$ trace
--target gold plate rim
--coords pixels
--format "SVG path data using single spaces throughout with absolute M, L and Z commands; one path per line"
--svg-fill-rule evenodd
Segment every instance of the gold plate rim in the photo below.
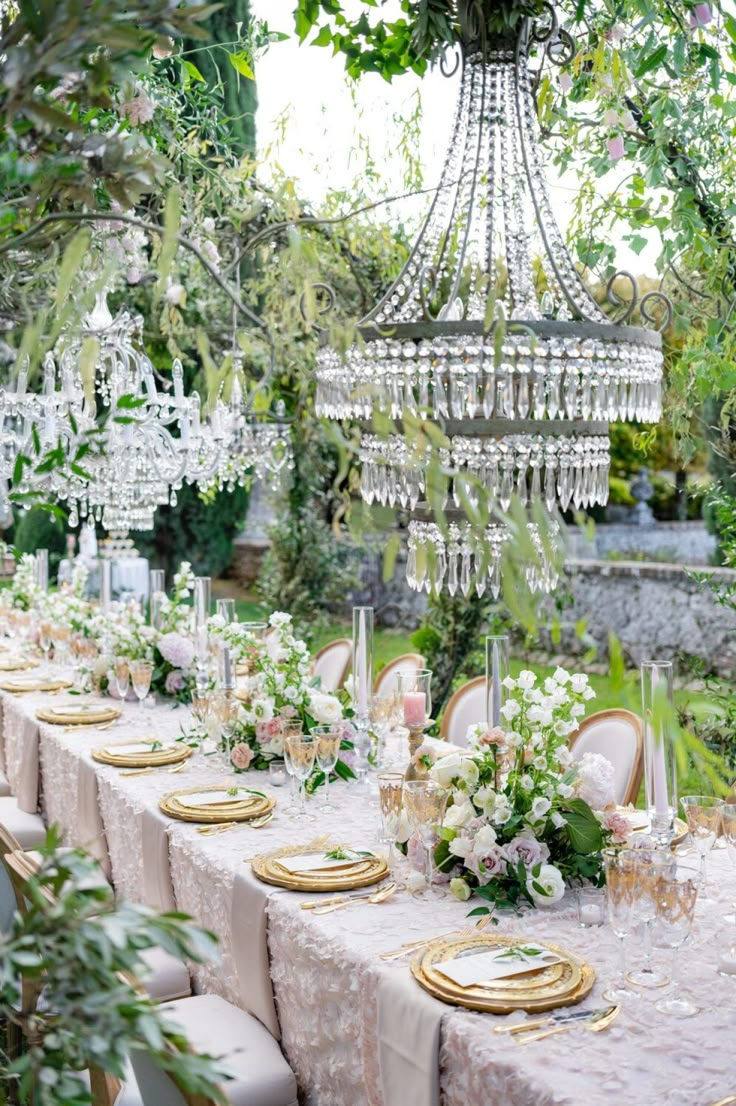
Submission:
M 264 792 L 256 795 L 262 801 L 237 806 L 233 804 L 219 810 L 209 807 L 200 808 L 198 812 L 191 808 L 177 804 L 177 797 L 181 795 L 192 794 L 205 790 L 203 785 L 186 789 L 177 789 L 162 796 L 159 801 L 159 807 L 168 816 L 181 821 L 204 824 L 231 822 L 246 822 L 265 815 L 276 807 L 276 799 Z M 215 791 L 228 789 L 218 786 L 205 789 Z
M 258 856 L 251 859 L 251 869 L 258 879 L 268 884 L 294 891 L 325 892 L 349 890 L 370 886 L 383 880 L 389 872 L 388 865 L 384 857 L 376 855 L 370 860 L 366 857 L 366 863 L 371 865 L 368 870 L 358 874 L 353 870 L 348 872 L 341 870 L 332 878 L 324 874 L 319 876 L 290 874 L 278 866 L 279 858 L 316 851 L 313 844 L 296 848 L 290 847 L 265 856 Z M 274 870 L 271 864 L 276 864 L 279 870 Z
M 478 935 L 457 940 L 440 939 L 421 951 L 412 961 L 410 967 L 413 976 L 419 985 L 434 997 L 448 1004 L 486 1013 L 505 1014 L 518 1010 L 534 1013 L 577 1004 L 590 993 L 597 975 L 592 966 L 573 953 L 549 941 L 498 934 Z M 426 974 L 423 963 L 427 957 L 452 945 L 472 945 L 485 944 L 492 946 L 507 943 L 519 944 L 525 939 L 548 948 L 560 955 L 577 970 L 577 978 L 568 991 L 541 997 L 508 994 L 503 996 L 487 995 L 472 993 L 469 988 L 465 993 L 449 981 L 447 987 L 442 986 L 437 979 Z
M 122 715 L 119 708 L 111 707 L 107 708 L 101 708 L 97 711 L 84 712 L 76 715 L 72 714 L 61 715 L 54 713 L 53 707 L 40 709 L 36 712 L 36 718 L 40 721 L 56 725 L 90 725 L 101 724 L 118 719 Z
M 0 657 L 0 672 L 14 672 L 34 669 L 40 667 L 40 662 L 34 659 L 11 661 L 5 660 L 4 662 Z
M 92 750 L 91 755 L 96 762 L 110 766 L 121 767 L 145 767 L 181 763 L 191 757 L 193 750 L 188 746 L 178 746 L 154 751 L 150 753 L 116 754 L 108 752 L 112 748 L 128 746 L 134 742 L 128 740 L 112 743 Z
M 40 678 L 37 683 L 30 685 L 23 686 L 13 685 L 13 680 L 0 680 L 0 690 L 15 694 L 37 692 L 49 692 L 69 688 L 73 686 L 71 680 L 50 678 L 46 680 Z

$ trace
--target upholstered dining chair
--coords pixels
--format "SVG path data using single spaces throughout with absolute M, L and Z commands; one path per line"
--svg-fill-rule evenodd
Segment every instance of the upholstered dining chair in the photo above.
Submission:
M 40 815 L 22 810 L 14 797 L 4 796 L 0 798 L 0 825 L 5 826 L 17 840 L 22 848 L 32 849 L 42 843 L 46 835 L 46 827 Z
M 638 715 L 626 709 L 610 709 L 597 712 L 583 719 L 577 730 L 570 735 L 569 746 L 575 760 L 581 759 L 586 752 L 598 753 L 606 757 L 614 765 L 616 802 L 620 805 L 627 805 L 637 800 L 643 773 L 643 723 Z
M 399 656 L 387 663 L 374 680 L 373 692 L 377 695 L 393 695 L 398 689 L 397 675 L 399 671 L 417 671 L 426 667 L 426 662 L 422 655 L 414 653 L 408 653 Z
M 486 719 L 486 708 L 485 695 L 486 681 L 483 675 L 470 680 L 455 691 L 448 701 L 443 714 L 440 730 L 440 738 L 461 747 L 467 747 L 467 733 L 469 726 L 478 723 L 484 723 Z
M 23 912 L 26 908 L 25 899 L 18 893 L 19 879 L 25 880 L 37 872 L 42 861 L 41 852 L 24 850 L 6 826 L 0 824 L 0 862 L 3 868 L 3 879 L 0 888 L 0 931 L 5 931 L 9 926 L 13 908 Z M 154 1002 L 167 1002 L 191 996 L 191 979 L 186 964 L 174 955 L 159 946 L 141 951 L 141 958 L 145 966 L 142 976 L 142 987 Z M 98 874 L 89 881 L 88 886 L 110 886 L 102 869 L 97 868 Z M 69 852 L 69 848 L 61 847 L 59 853 Z M 8 904 L 10 912 L 5 923 Z
M 296 1080 L 275 1039 L 256 1018 L 216 995 L 199 995 L 161 1004 L 168 1022 L 176 1023 L 193 1052 L 216 1056 L 220 1065 L 232 1077 L 221 1087 L 226 1098 L 233 1106 L 297 1106 Z M 90 1083 L 95 1106 L 215 1106 L 215 1102 L 192 1095 L 178 1086 L 173 1077 L 159 1069 L 144 1051 L 133 1049 L 124 1083 L 108 1073 L 95 1069 L 90 1070 Z M 26 860 L 22 854 L 12 853 L 3 856 L 3 864 L 7 869 L 20 899 L 24 899 L 24 886 L 28 877 Z M 136 987 L 137 980 L 128 980 Z
M 352 643 L 350 639 L 342 638 L 330 642 L 319 650 L 315 655 L 312 666 L 312 674 L 320 678 L 322 689 L 327 692 L 334 692 L 343 687 L 352 660 Z

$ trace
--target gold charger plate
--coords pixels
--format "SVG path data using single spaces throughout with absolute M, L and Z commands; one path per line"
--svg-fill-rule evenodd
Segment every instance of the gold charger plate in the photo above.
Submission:
M 154 745 L 155 741 L 135 740 L 129 740 L 112 743 L 92 751 L 91 756 L 98 763 L 120 767 L 148 767 L 181 763 L 190 757 L 193 751 L 189 746 L 181 744 L 168 744 L 161 748 L 156 749 L 152 748 L 149 752 L 141 751 L 125 753 L 125 748 L 137 745 L 147 744 Z
M 0 680 L 0 690 L 7 691 L 16 694 L 40 691 L 45 692 L 49 692 L 61 690 L 72 686 L 72 681 L 59 678 L 52 678 L 44 679 L 41 677 L 25 682 L 18 680 L 8 679 Z
M 254 857 L 251 861 L 251 866 L 254 873 L 261 881 L 291 890 L 316 892 L 325 891 L 341 891 L 364 887 L 380 882 L 388 875 L 389 869 L 385 859 L 380 856 L 371 856 L 347 869 L 342 868 L 322 871 L 294 873 L 287 871 L 278 861 L 287 857 L 312 853 L 324 855 L 325 848 L 317 848 L 313 845 L 284 848 L 270 854 Z
M 102 724 L 120 718 L 121 710 L 115 707 L 87 706 L 81 704 L 77 707 L 50 707 L 41 709 L 36 712 L 37 720 L 58 725 L 87 725 Z
M 485 983 L 462 988 L 433 967 L 465 950 L 488 949 L 524 944 L 523 939 L 497 934 L 480 934 L 458 939 L 438 939 L 421 952 L 411 963 L 411 971 L 418 983 L 433 996 L 444 1002 L 483 1012 L 505 1014 L 518 1010 L 534 1013 L 576 1004 L 586 997 L 595 982 L 595 971 L 590 965 L 565 949 L 546 941 L 532 942 L 549 949 L 561 957 L 562 961 L 539 970 Z
M 159 807 L 166 814 L 178 820 L 199 823 L 218 823 L 247 821 L 269 813 L 276 806 L 276 800 L 271 796 L 259 791 L 241 788 L 250 797 L 236 802 L 225 798 L 223 802 L 204 805 L 196 808 L 182 803 L 179 797 L 207 792 L 221 792 L 226 797 L 229 788 L 225 786 L 205 787 L 201 785 L 187 789 L 180 789 L 166 794 L 159 800 Z
M 31 669 L 39 667 L 40 662 L 32 658 L 10 658 L 4 659 L 0 658 L 0 672 L 11 672 Z

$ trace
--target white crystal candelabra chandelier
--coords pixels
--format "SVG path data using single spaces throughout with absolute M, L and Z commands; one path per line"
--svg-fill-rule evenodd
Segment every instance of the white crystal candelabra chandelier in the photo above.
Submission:
M 514 494 L 526 505 L 537 499 L 551 512 L 606 503 L 608 491 L 609 451 L 608 422 L 616 420 L 658 421 L 661 407 L 662 339 L 657 331 L 627 325 L 636 308 L 644 321 L 665 327 L 672 309 L 662 292 L 651 292 L 641 298 L 631 274 L 612 276 L 607 292 L 620 317 L 613 322 L 588 291 L 568 253 L 552 209 L 543 170 L 533 89 L 536 73 L 530 62 L 569 62 L 574 45 L 547 5 L 544 27 L 525 19 L 517 36 L 504 38 L 486 32 L 494 7 L 492 0 L 458 0 L 462 78 L 452 133 L 439 187 L 427 218 L 405 266 L 385 296 L 359 324 L 360 339 L 343 356 L 324 344 L 317 358 L 317 411 L 328 418 L 369 423 L 376 411 L 400 421 L 406 412 L 438 423 L 449 443 L 438 458 L 449 477 L 449 515 L 484 490 L 492 509 L 505 513 Z M 428 452 L 395 431 L 387 435 L 365 432 L 361 443 L 362 495 L 366 502 L 401 506 L 410 512 L 407 578 L 413 588 L 499 594 L 501 554 L 510 532 L 501 518 L 480 535 L 464 520 L 440 529 L 426 510 Z M 545 551 L 549 545 L 531 521 L 528 528 L 539 557 L 526 571 L 531 589 L 550 591 L 557 585 L 557 569 Z M 629 281 L 632 299 L 624 304 L 613 292 L 617 277 Z

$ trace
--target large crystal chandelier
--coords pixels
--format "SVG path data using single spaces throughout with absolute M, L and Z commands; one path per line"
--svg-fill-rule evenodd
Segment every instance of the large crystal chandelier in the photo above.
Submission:
M 633 294 L 618 322 L 610 320 L 583 283 L 556 223 L 544 176 L 534 99 L 532 57 L 559 63 L 571 60 L 572 40 L 559 28 L 549 5 L 544 27 L 524 19 L 517 37 L 487 34 L 494 0 L 458 0 L 462 78 L 452 133 L 439 186 L 427 218 L 404 268 L 383 298 L 359 324 L 358 339 L 343 356 L 324 343 L 317 358 L 317 412 L 324 417 L 370 423 L 377 411 L 393 420 L 425 418 L 439 425 L 446 439 L 438 459 L 449 480 L 448 525 L 439 527 L 427 510 L 429 447 L 406 440 L 397 427 L 387 434 L 365 433 L 361 444 L 362 496 L 366 503 L 396 504 L 409 511 L 407 578 L 412 588 L 499 594 L 502 553 L 510 531 L 501 516 L 516 495 L 525 506 L 539 500 L 551 512 L 606 503 L 608 493 L 609 421 L 629 419 L 652 422 L 660 418 L 662 358 L 660 333 L 627 325 L 636 307 L 646 322 L 666 324 L 671 308 L 662 293 L 648 293 L 637 303 L 636 282 L 626 273 Z M 548 536 L 531 520 L 528 534 L 537 555 L 525 573 L 531 589 L 549 591 L 557 585 L 556 558 L 550 557 Z M 475 502 L 482 493 L 499 516 L 481 533 L 457 516 L 462 502 Z M 611 278 L 608 289 L 611 303 L 621 306 Z

